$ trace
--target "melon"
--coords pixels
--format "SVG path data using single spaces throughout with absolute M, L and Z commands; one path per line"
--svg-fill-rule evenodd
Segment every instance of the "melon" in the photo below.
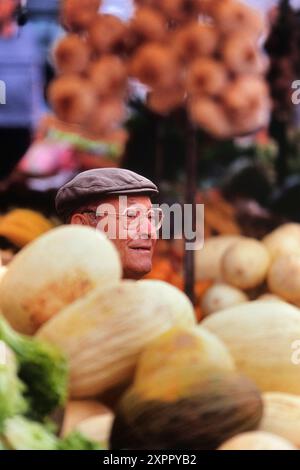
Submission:
M 242 237 L 237 236 L 225 235 L 218 236 L 212 237 L 205 241 L 204 246 L 201 250 L 197 250 L 195 253 L 195 260 L 196 280 L 221 280 L 221 261 L 222 257 L 225 252 L 230 246 Z
M 270 257 L 268 251 L 261 242 L 253 239 L 243 239 L 236 242 L 225 251 L 221 261 L 221 270 L 222 276 L 225 282 L 240 289 L 249 289 L 257 287 L 265 280 L 270 264 Z
M 113 244 L 100 232 L 92 228 L 75 226 L 63 226 L 50 231 L 35 240 L 20 251 L 9 265 L 8 269 L 0 284 L 0 307 L 3 314 L 14 329 L 19 332 L 29 334 L 34 334 L 38 328 L 67 306 L 86 294 L 97 286 L 102 288 L 116 283 L 121 279 L 122 269 L 118 253 Z
M 201 309 L 204 315 L 205 316 L 209 315 L 220 310 L 245 302 L 249 300 L 246 294 L 241 290 L 227 284 L 217 283 L 208 289 L 203 296 L 201 302 Z
M 300 338 L 300 309 L 284 302 L 273 301 L 253 301 L 226 309 L 204 319 L 201 325 L 206 328 L 221 339 L 227 347 L 235 361 L 237 369 L 253 380 L 262 391 L 282 392 L 300 394 L 300 380 L 299 367 L 296 362 L 292 360 L 294 352 L 293 347 Z
M 227 450 L 231 451 L 236 450 L 240 451 L 242 450 L 255 451 L 286 450 L 298 450 L 289 441 L 273 434 L 264 432 L 257 431 L 255 432 L 250 432 L 241 434 L 236 436 L 224 443 L 222 445 L 218 450 Z
M 95 289 L 88 295 L 74 303 L 52 318 L 38 331 L 37 337 L 56 345 L 63 351 L 69 360 L 70 368 L 70 393 L 73 398 L 82 398 L 95 397 L 109 389 L 120 386 L 124 383 L 131 380 L 139 356 L 145 347 L 162 334 L 175 326 L 194 326 L 196 322 L 193 307 L 188 298 L 179 290 L 165 282 L 157 281 L 124 281 L 105 289 Z

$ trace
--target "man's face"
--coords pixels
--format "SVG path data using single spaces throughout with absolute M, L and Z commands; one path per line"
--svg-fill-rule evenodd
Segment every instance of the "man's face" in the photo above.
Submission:
M 126 279 L 139 279 L 151 271 L 152 267 L 152 259 L 157 238 L 157 234 L 154 222 L 151 218 L 152 203 L 148 196 L 137 196 L 128 197 L 110 197 L 105 199 L 105 201 L 98 204 L 92 204 L 86 209 L 92 213 L 83 212 L 72 215 L 71 223 L 89 225 L 104 232 L 107 236 L 115 245 L 120 255 L 123 268 L 123 274 Z M 139 216 L 135 217 L 137 213 Z
M 15 0 L 4 0 L 6 1 L 1 0 L 0 3 L 0 22 L 6 22 L 12 19 L 14 13 L 19 3 L 19 1 Z

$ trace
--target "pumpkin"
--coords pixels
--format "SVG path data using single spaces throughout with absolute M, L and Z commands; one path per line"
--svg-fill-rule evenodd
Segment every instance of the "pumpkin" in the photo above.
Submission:
M 209 315 L 219 310 L 223 310 L 225 308 L 245 302 L 249 299 L 246 294 L 240 290 L 234 287 L 227 284 L 217 283 L 207 290 L 203 297 L 201 302 L 201 306 L 204 316 Z
M 261 242 L 253 239 L 243 239 L 236 242 L 225 251 L 221 261 L 221 272 L 224 280 L 228 283 L 240 289 L 251 289 L 261 284 L 266 277 L 270 263 L 270 258 L 267 250 Z
M 222 444 L 218 450 L 227 450 L 231 451 L 236 450 L 240 451 L 243 450 L 253 451 L 270 450 L 298 450 L 290 442 L 278 436 L 268 433 L 257 431 L 255 432 L 250 432 L 241 434 L 234 437 Z
M 270 392 L 263 394 L 264 409 L 263 418 L 260 425 L 260 430 L 272 433 L 282 437 L 293 443 L 296 447 L 300 448 L 300 396 L 283 393 Z
M 102 287 L 115 283 L 120 279 L 122 270 L 118 254 L 113 244 L 100 232 L 90 228 L 76 226 L 67 226 L 57 228 L 40 237 L 27 246 L 15 256 L 0 284 L 0 307 L 3 314 L 16 331 L 33 335 L 40 326 L 69 304 L 86 294 L 98 285 Z
M 70 367 L 70 392 L 72 397 L 77 398 L 94 397 L 111 388 L 131 380 L 138 358 L 144 347 L 158 336 L 176 325 L 192 326 L 196 323 L 192 304 L 184 294 L 164 281 L 146 281 L 122 281 L 118 284 L 106 289 L 95 289 L 88 295 L 74 303 L 47 322 L 38 332 L 37 337 L 59 346 L 69 359 Z
M 234 359 L 238 370 L 239 370 L 254 381 L 262 391 L 273 391 L 300 394 L 300 376 L 298 372 L 298 366 L 292 362 L 293 344 L 300 339 L 300 312 L 298 308 L 284 302 L 278 302 L 252 301 L 216 313 L 204 319 L 201 325 L 205 327 L 220 338 L 228 348 Z

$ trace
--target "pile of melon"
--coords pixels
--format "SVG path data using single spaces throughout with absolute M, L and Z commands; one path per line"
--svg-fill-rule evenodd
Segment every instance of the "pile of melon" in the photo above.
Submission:
M 203 249 L 196 252 L 196 276 L 198 281 L 202 279 L 211 279 L 214 283 L 206 292 L 201 301 L 201 307 L 205 316 L 225 308 L 240 304 L 249 300 L 283 300 L 300 307 L 300 224 L 292 223 L 287 223 L 274 230 L 261 241 L 243 236 L 216 236 L 207 240 Z
M 197 326 L 192 304 L 180 290 L 165 282 L 152 280 L 128 281 L 121 279 L 121 263 L 114 245 L 102 234 L 90 228 L 70 226 L 54 229 L 33 242 L 16 255 L 0 282 L 0 312 L 17 331 L 35 336 L 58 346 L 68 359 L 70 370 L 69 393 L 62 433 L 75 429 L 98 442 L 106 442 L 111 449 L 136 449 L 259 450 L 270 449 L 295 450 L 300 447 L 300 308 L 282 300 L 248 300 L 249 292 L 265 284 L 274 285 L 274 267 L 280 261 L 296 257 L 297 242 L 279 246 L 280 232 L 296 227 L 288 225 L 274 232 L 262 242 L 245 238 L 228 237 L 209 240 L 201 256 L 209 249 L 212 262 L 202 263 L 202 268 L 211 271 L 210 279 L 222 280 L 223 301 L 239 295 L 239 302 L 227 302 L 232 305 L 224 309 L 225 302 Z M 280 282 L 289 278 L 295 283 L 297 276 L 295 271 Z M 271 290 L 269 295 L 281 293 Z

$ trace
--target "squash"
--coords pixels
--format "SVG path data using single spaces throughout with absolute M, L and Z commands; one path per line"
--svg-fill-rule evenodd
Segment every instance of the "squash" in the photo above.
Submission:
M 225 251 L 221 261 L 221 271 L 223 279 L 229 284 L 240 289 L 250 289 L 259 286 L 266 278 L 270 262 L 270 257 L 267 250 L 261 242 L 253 239 L 243 239 L 236 242 Z
M 205 317 L 219 310 L 248 301 L 249 300 L 246 294 L 240 290 L 234 287 L 227 284 L 217 283 L 207 290 L 204 295 L 201 302 L 201 308 Z
M 298 450 L 290 442 L 278 436 L 268 433 L 257 431 L 255 432 L 250 432 L 241 434 L 234 437 L 222 444 L 218 450 L 227 450 L 231 451 L 236 450 L 240 451 L 243 450 L 253 451 L 272 450 Z
M 184 294 L 174 287 L 161 281 L 121 281 L 120 283 L 105 290 L 101 289 L 96 289 L 88 295 L 74 303 L 47 322 L 37 333 L 37 337 L 55 344 L 60 347 L 69 359 L 70 367 L 70 392 L 72 397 L 77 398 L 94 397 L 107 390 L 131 380 L 139 356 L 144 347 L 158 336 L 176 325 L 192 326 L 196 323 L 192 304 Z
M 0 284 L 0 307 L 3 314 L 15 330 L 22 333 L 34 334 L 40 326 L 65 307 L 84 295 L 97 286 L 102 288 L 118 282 L 121 277 L 122 271 L 118 253 L 113 244 L 100 232 L 90 228 L 75 226 L 64 226 L 52 230 L 31 243 L 15 256 Z
M 300 312 L 298 308 L 283 302 L 252 301 L 216 313 L 204 319 L 204 321 L 200 324 L 219 337 L 227 346 L 235 361 L 237 369 L 253 380 L 262 391 L 273 391 L 300 394 L 300 376 L 298 366 L 292 362 L 293 351 L 292 346 L 300 337 Z
M 79 424 L 94 416 L 111 415 L 111 411 L 105 406 L 101 403 L 95 400 L 76 400 L 68 402 L 65 408 L 63 426 L 61 432 L 62 436 L 67 436 L 71 432 L 76 429 L 77 429 Z
M 264 238 L 262 241 L 268 250 L 271 256 L 272 260 L 276 259 L 279 256 L 284 255 L 282 254 L 300 253 L 300 224 L 294 223 L 288 223 L 282 225 L 276 229 L 266 236 Z
M 276 258 L 272 264 L 268 274 L 268 287 L 271 292 L 289 302 L 300 305 L 300 251 L 299 253 L 287 254 L 282 255 Z
M 54 228 L 54 223 L 43 216 L 41 213 L 26 209 L 14 209 L 2 217 L 0 221 L 0 236 L 3 237 L 18 248 L 22 248 L 35 239 Z
M 300 396 L 282 393 L 271 392 L 263 394 L 264 409 L 263 418 L 260 425 L 260 430 L 272 433 L 282 437 L 293 443 L 296 447 L 300 448 Z
M 221 280 L 221 260 L 224 253 L 232 244 L 241 239 L 241 237 L 239 236 L 221 235 L 223 236 L 218 236 L 212 237 L 206 240 L 203 248 L 195 252 L 195 263 L 196 279 L 197 281 L 206 280 Z

